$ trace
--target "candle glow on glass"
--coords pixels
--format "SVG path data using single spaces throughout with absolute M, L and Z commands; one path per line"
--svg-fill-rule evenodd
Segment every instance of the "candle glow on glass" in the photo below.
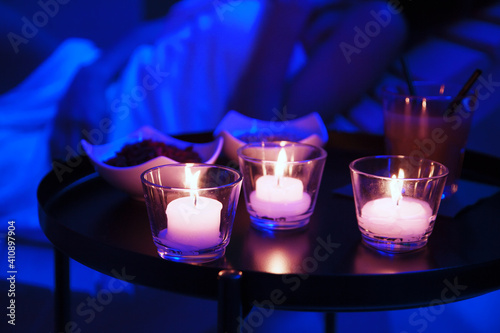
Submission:
M 414 198 L 403 196 L 404 190 L 404 171 L 400 169 L 397 177 L 393 175 L 389 185 L 391 197 L 386 197 L 369 201 L 362 207 L 358 225 L 377 236 L 391 238 L 399 238 L 405 241 L 419 240 L 425 234 L 433 218 L 431 208 L 427 202 Z
M 287 165 L 287 158 L 285 149 L 281 148 L 274 169 L 274 175 L 263 175 L 256 180 L 255 191 L 251 193 L 250 198 L 251 205 L 254 211 L 261 216 L 272 218 L 278 218 L 292 216 L 296 216 L 305 213 L 309 208 L 311 201 L 309 194 L 304 191 L 303 183 L 300 179 L 284 176 Z
M 176 199 L 172 201 L 167 205 L 166 211 L 168 227 L 160 232 L 159 237 L 164 239 L 169 246 L 175 248 L 182 250 L 197 250 L 212 247 L 221 243 L 220 230 L 220 215 L 222 208 L 222 203 L 217 200 L 199 195 L 198 186 L 198 179 L 200 175 L 200 170 L 193 175 L 188 165 L 185 169 L 185 175 L 186 187 L 190 188 L 189 192 L 190 196 Z

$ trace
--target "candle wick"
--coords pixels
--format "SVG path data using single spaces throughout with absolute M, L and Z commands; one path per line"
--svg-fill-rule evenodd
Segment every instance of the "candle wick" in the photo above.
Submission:
M 277 187 L 280 187 L 280 181 L 282 180 L 282 176 L 278 176 L 280 177 L 277 177 L 276 183 L 277 181 Z
M 198 198 L 199 196 L 197 192 L 196 191 L 193 193 L 191 193 L 191 195 L 193 198 L 193 204 L 196 209 L 196 207 L 198 202 Z

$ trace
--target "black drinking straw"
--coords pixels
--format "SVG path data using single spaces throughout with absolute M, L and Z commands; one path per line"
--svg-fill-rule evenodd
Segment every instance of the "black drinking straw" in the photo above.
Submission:
M 446 110 L 446 115 L 450 115 L 454 113 L 457 107 L 467 95 L 467 93 L 478 78 L 481 74 L 483 72 L 479 69 L 476 69 L 464 85 L 457 95 L 448 106 Z
M 403 71 L 404 76 L 406 80 L 408 86 L 409 92 L 411 96 L 415 96 L 415 89 L 410 76 L 408 68 L 405 61 L 403 57 L 401 57 L 400 60 Z

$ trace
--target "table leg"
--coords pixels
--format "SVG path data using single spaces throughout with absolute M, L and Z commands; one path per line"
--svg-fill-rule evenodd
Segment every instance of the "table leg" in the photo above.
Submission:
M 65 332 L 70 319 L 70 283 L 69 260 L 67 256 L 58 250 L 54 248 L 55 277 L 54 300 L 54 323 L 56 332 Z
M 334 312 L 326 312 L 325 314 L 324 312 L 325 328 L 325 333 L 335 333 L 336 331 L 336 313 Z
M 242 272 L 233 270 L 223 270 L 219 272 L 218 279 L 218 333 L 239 333 L 239 328 L 243 319 L 242 310 L 241 282 Z

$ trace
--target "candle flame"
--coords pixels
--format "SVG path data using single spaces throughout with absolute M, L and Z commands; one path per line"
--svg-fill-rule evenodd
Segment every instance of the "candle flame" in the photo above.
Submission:
M 200 170 L 193 174 L 192 175 L 190 166 L 186 166 L 185 171 L 185 179 L 186 187 L 190 187 L 190 197 L 193 198 L 194 207 L 195 205 L 196 207 L 199 196 L 199 194 L 197 190 L 198 188 L 198 181 L 200 174 Z
M 282 148 L 279 153 L 275 167 L 274 174 L 277 181 L 279 187 L 279 185 L 280 179 L 284 176 L 284 172 L 286 167 L 287 158 L 286 151 Z
M 391 195 L 393 202 L 397 205 L 399 205 L 399 201 L 402 199 L 403 185 L 403 181 L 400 179 L 404 178 L 404 170 L 400 169 L 399 168 L 398 176 L 394 175 L 391 177 L 392 179 L 390 183 L 390 189 Z

